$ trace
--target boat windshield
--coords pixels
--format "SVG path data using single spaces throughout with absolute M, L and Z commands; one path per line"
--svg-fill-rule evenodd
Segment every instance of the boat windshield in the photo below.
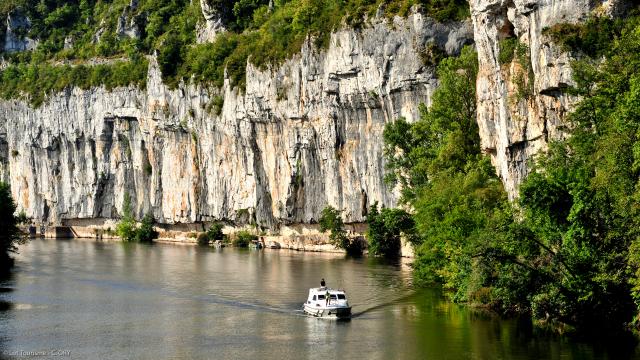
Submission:
M 318 300 L 322 300 L 325 299 L 325 295 L 318 295 Z
M 338 294 L 337 297 L 338 299 L 342 300 L 346 299 L 345 295 L 343 294 Z

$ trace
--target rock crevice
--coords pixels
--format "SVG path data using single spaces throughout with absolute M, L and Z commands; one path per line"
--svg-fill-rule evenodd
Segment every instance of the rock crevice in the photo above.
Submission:
M 566 116 L 575 106 L 578 99 L 561 91 L 572 84 L 571 55 L 566 53 L 548 37 L 544 35 L 543 30 L 559 23 L 580 23 L 595 15 L 618 15 L 630 2 L 622 0 L 597 1 L 585 0 L 471 0 L 471 6 L 474 35 L 479 61 L 479 74 L 477 82 L 477 97 L 478 119 L 482 148 L 489 153 L 511 199 L 517 197 L 519 185 L 529 172 L 531 159 L 548 145 L 548 141 L 563 139 L 566 135 Z M 522 61 L 516 58 L 508 64 L 499 63 L 501 46 L 507 38 L 515 38 L 523 51 L 527 69 L 523 70 Z

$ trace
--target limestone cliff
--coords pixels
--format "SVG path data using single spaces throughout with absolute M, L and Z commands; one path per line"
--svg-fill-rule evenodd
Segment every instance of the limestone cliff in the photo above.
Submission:
M 37 46 L 37 42 L 27 37 L 20 35 L 20 33 L 25 31 L 30 25 L 29 19 L 18 11 L 14 11 L 7 16 L 4 34 L 4 39 L 0 39 L 3 46 L 2 47 L 3 51 L 8 53 L 12 52 L 32 50 Z
M 571 55 L 565 53 L 544 34 L 545 29 L 560 23 L 580 23 L 590 16 L 601 15 L 617 16 L 624 12 L 629 1 L 619 0 L 598 1 L 586 0 L 471 0 L 471 5 L 474 34 L 479 61 L 479 75 L 477 83 L 478 119 L 483 150 L 491 155 L 493 162 L 511 198 L 517 196 L 518 185 L 528 173 L 530 160 L 553 139 L 563 138 L 566 124 L 565 118 L 577 100 L 562 91 L 572 84 Z M 499 61 L 501 48 L 509 38 L 517 40 L 523 56 L 503 64 Z
M 433 67 L 423 65 L 420 54 L 430 41 L 453 55 L 473 39 L 471 22 L 440 24 L 417 13 L 405 19 L 395 18 L 393 25 L 380 18 L 362 30 L 345 29 L 332 34 L 329 47 L 323 51 L 306 44 L 300 53 L 279 67 L 263 71 L 248 65 L 246 91 L 242 93 L 227 82 L 222 89 L 209 89 L 185 83 L 172 90 L 163 84 L 156 63 L 152 58 L 145 89 L 121 88 L 110 91 L 100 87 L 88 90 L 72 89 L 51 96 L 39 109 L 19 100 L 0 102 L 0 179 L 10 180 L 14 197 L 29 216 L 51 222 L 76 218 L 117 218 L 126 192 L 130 195 L 137 217 L 150 210 L 159 222 L 171 223 L 218 219 L 230 219 L 273 227 L 283 223 L 312 222 L 327 203 L 343 210 L 346 222 L 363 221 L 368 205 L 376 201 L 392 207 L 396 201 L 394 193 L 383 183 L 382 131 L 385 124 L 403 115 L 410 120 L 417 118 L 419 104 L 428 102 L 437 83 Z M 213 36 L 215 23 L 203 37 Z

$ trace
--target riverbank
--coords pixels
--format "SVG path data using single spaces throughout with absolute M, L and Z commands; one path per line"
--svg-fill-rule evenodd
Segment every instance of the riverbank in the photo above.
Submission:
M 261 242 L 270 247 L 300 251 L 334 253 L 345 253 L 344 249 L 339 249 L 330 243 L 329 234 L 321 232 L 317 224 L 298 224 L 284 225 L 276 230 L 265 230 L 259 231 L 249 226 L 233 226 L 226 224 L 223 229 L 223 233 L 230 238 L 240 231 L 248 231 L 258 236 Z M 74 238 L 116 241 L 121 241 L 114 231 L 117 221 L 112 219 L 75 219 L 71 220 L 64 220 L 60 226 L 46 226 L 43 230 L 40 226 L 36 226 L 36 233 L 32 233 L 32 236 L 43 235 L 50 238 Z M 196 245 L 198 235 L 204 233 L 212 224 L 201 222 L 202 223 L 178 224 L 155 224 L 154 229 L 159 233 L 156 241 L 166 243 L 175 243 Z M 367 228 L 367 223 L 353 223 L 344 225 L 348 236 L 363 239 Z M 405 258 L 414 258 L 413 246 L 403 241 L 401 249 L 401 256 Z

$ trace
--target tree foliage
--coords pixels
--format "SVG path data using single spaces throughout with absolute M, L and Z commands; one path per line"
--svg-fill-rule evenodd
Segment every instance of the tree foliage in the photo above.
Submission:
M 403 191 L 402 200 L 413 206 L 417 235 L 413 239 L 416 249 L 417 258 L 414 264 L 414 276 L 418 284 L 443 283 L 455 301 L 474 301 L 479 295 L 486 293 L 486 279 L 488 275 L 479 264 L 480 259 L 494 252 L 493 248 L 499 240 L 495 235 L 509 216 L 509 206 L 503 187 L 487 157 L 480 152 L 480 142 L 478 128 L 476 123 L 475 80 L 477 73 L 477 58 L 473 48 L 465 47 L 459 57 L 444 59 L 438 67 L 440 86 L 433 95 L 431 108 L 422 107 L 422 117 L 412 125 L 401 119 L 387 126 L 384 131 L 385 149 L 389 173 L 386 180 L 401 183 Z
M 250 233 L 251 232 L 245 231 L 244 230 L 237 233 L 232 243 L 234 247 L 241 247 L 245 248 L 249 246 L 251 242 L 256 240 L 259 238 L 255 235 Z
M 418 234 L 415 276 L 418 283 L 442 282 L 454 300 L 487 304 L 502 312 L 528 313 L 536 319 L 548 322 L 559 322 L 577 329 L 621 330 L 634 319 L 640 304 L 640 238 L 639 233 L 640 179 L 640 80 L 637 70 L 640 66 L 640 20 L 632 16 L 603 34 L 590 34 L 608 27 L 579 28 L 579 33 L 587 34 L 582 41 L 594 38 L 600 48 L 594 53 L 606 60 L 585 58 L 573 64 L 576 86 L 566 91 L 582 96 L 582 100 L 569 118 L 571 135 L 567 140 L 553 143 L 547 152 L 538 157 L 531 175 L 522 183 L 516 204 L 509 203 L 490 163 L 480 152 L 472 106 L 463 111 L 452 103 L 466 104 L 464 96 L 472 96 L 474 87 L 472 61 L 465 61 L 471 52 L 464 52 L 460 58 L 445 60 L 438 69 L 441 85 L 434 95 L 433 104 L 417 123 L 396 122 L 385 130 L 386 153 L 390 166 L 390 180 L 400 182 L 406 187 L 403 199 L 413 206 Z M 457 86 L 468 86 L 467 93 Z
M 116 234 L 124 241 L 132 241 L 135 239 L 135 235 L 136 223 L 132 213 L 131 204 L 131 199 L 129 194 L 125 192 L 122 213 L 122 217 L 120 221 L 116 226 Z
M 145 56 L 157 53 L 163 79 L 169 86 L 176 87 L 181 80 L 222 87 L 225 70 L 232 85 L 243 90 L 246 85 L 246 69 L 248 61 L 263 69 L 280 63 L 299 51 L 306 40 L 312 39 L 317 46 L 327 46 L 331 32 L 344 24 L 343 19 L 351 26 L 362 26 L 364 19 L 374 14 L 381 6 L 387 16 L 407 15 L 411 6 L 418 5 L 428 14 L 440 21 L 459 20 L 468 16 L 467 2 L 459 0 L 274 0 L 271 9 L 268 0 L 206 0 L 228 31 L 217 35 L 213 43 L 197 44 L 196 39 L 197 28 L 205 21 L 199 1 L 181 0 L 137 0 L 134 7 L 130 0 L 45 0 L 39 1 L 9 0 L 0 5 L 0 21 L 5 20 L 10 12 L 21 12 L 31 20 L 31 27 L 19 34 L 40 41 L 35 52 L 4 54 L 10 65 L 0 73 L 0 97 L 7 98 L 27 97 L 36 107 L 42 104 L 46 96 L 72 86 L 84 87 L 106 85 L 107 87 L 132 85 L 143 86 L 147 71 Z M 119 58 L 134 63 L 130 65 L 115 61 L 96 66 L 82 66 L 86 61 L 96 58 Z M 135 25 L 140 35 L 134 39 L 122 33 L 121 15 L 125 18 L 126 25 Z
M 640 156 L 639 148 L 640 120 L 640 78 L 637 71 L 640 60 L 640 18 L 628 18 L 623 25 L 594 26 L 580 30 L 588 35 L 582 40 L 597 39 L 599 49 L 593 54 L 607 56 L 604 62 L 585 59 L 574 64 L 577 85 L 572 91 L 582 96 L 582 100 L 570 117 L 572 127 L 571 136 L 568 140 L 554 144 L 546 154 L 539 159 L 537 169 L 522 185 L 520 202 L 530 237 L 538 246 L 537 253 L 524 252 L 519 255 L 533 264 L 540 264 L 535 268 L 545 280 L 533 289 L 530 299 L 532 310 L 537 317 L 548 317 L 579 326 L 593 323 L 608 327 L 617 326 L 629 322 L 640 304 L 632 302 L 639 299 L 636 288 L 640 258 L 635 251 L 640 233 L 638 229 L 640 202 L 638 185 Z
M 222 230 L 224 226 L 222 223 L 213 223 L 209 229 L 204 233 L 200 234 L 197 239 L 199 245 L 209 245 L 213 241 L 220 240 L 224 240 L 224 235 Z
M 400 183 L 402 190 L 402 201 L 409 202 L 415 200 L 418 191 L 429 184 L 430 178 L 440 173 L 463 171 L 468 164 L 480 156 L 479 149 L 480 144 L 477 124 L 475 120 L 475 87 L 468 86 L 474 83 L 477 72 L 477 58 L 472 48 L 466 46 L 459 57 L 445 59 L 438 68 L 438 74 L 441 90 L 434 92 L 432 108 L 421 107 L 421 120 L 409 125 L 404 119 L 400 119 L 386 126 L 383 135 L 385 144 L 384 153 L 387 159 L 387 181 L 393 184 Z
M 207 232 L 207 234 L 208 238 L 212 241 L 218 240 L 222 240 L 224 237 L 223 231 L 222 230 L 224 226 L 222 223 L 213 223 Z
M 363 251 L 362 244 L 358 241 L 349 237 L 344 227 L 344 223 L 340 211 L 331 206 L 327 206 L 322 210 L 319 222 L 321 232 L 325 232 L 329 231 L 330 233 L 329 237 L 332 244 L 338 248 L 346 250 L 347 254 L 356 256 L 361 255 Z
M 322 210 L 319 222 L 321 232 L 325 232 L 329 231 L 330 233 L 329 237 L 332 244 L 342 249 L 346 249 L 348 245 L 349 239 L 348 239 L 340 211 L 331 206 L 327 206 Z
M 150 243 L 159 236 L 153 227 L 155 221 L 151 213 L 147 213 L 143 218 L 139 226 L 135 219 L 131 206 L 131 199 L 129 194 L 125 192 L 122 213 L 122 217 L 120 221 L 116 226 L 116 233 L 123 241 L 130 242 Z
M 20 220 L 15 214 L 16 210 L 16 205 L 12 197 L 10 187 L 7 183 L 0 182 L 0 273 L 6 272 L 12 267 L 13 261 L 9 254 L 17 252 L 17 245 L 24 242 L 25 238 L 21 233 L 18 227 Z
M 154 230 L 153 226 L 155 223 L 155 219 L 151 213 L 146 213 L 141 222 L 139 227 L 135 230 L 135 238 L 134 238 L 136 242 L 145 243 L 150 243 L 154 241 L 158 237 L 158 233 Z
M 370 208 L 367 215 L 367 224 L 368 222 L 367 236 L 369 247 L 369 253 L 372 254 L 389 258 L 396 258 L 400 255 L 401 243 L 401 237 L 405 236 L 407 240 L 411 242 L 415 241 L 415 223 L 410 214 L 403 210 L 383 207 L 380 210 L 376 201 Z

